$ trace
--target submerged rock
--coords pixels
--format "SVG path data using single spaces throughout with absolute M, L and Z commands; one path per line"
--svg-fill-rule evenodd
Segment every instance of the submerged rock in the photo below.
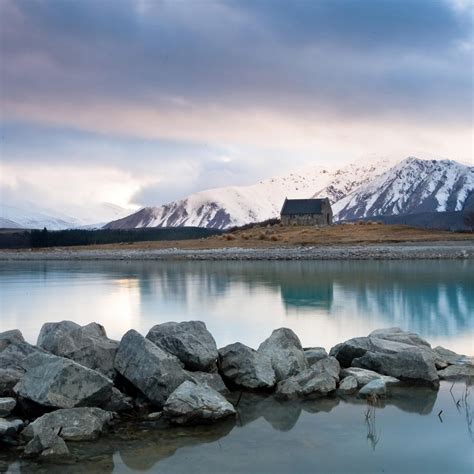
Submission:
M 277 381 L 285 380 L 289 377 L 296 375 L 300 372 L 308 368 L 308 364 L 300 341 L 296 334 L 291 329 L 285 328 L 280 328 L 273 331 L 270 337 L 259 345 L 258 352 L 267 356 L 271 359 L 273 369 L 274 369 Z
M 29 355 L 23 363 L 26 370 L 25 374 L 13 389 L 17 395 L 46 407 L 61 408 L 71 408 L 81 406 L 97 406 L 107 402 L 112 394 L 112 382 L 102 374 L 82 366 L 71 360 L 47 354 L 37 354 Z
M 146 337 L 156 345 L 162 349 L 176 356 L 184 365 L 186 369 L 205 372 L 215 370 L 218 352 L 215 340 L 202 321 L 187 321 L 185 322 L 169 322 L 157 325 L 151 328 Z
M 16 401 L 14 398 L 8 397 L 4 397 L 6 398 L 0 398 L 0 417 L 8 416 L 15 409 L 16 405 Z
M 164 415 L 172 422 L 178 424 L 201 424 L 210 423 L 236 414 L 234 407 L 220 394 L 208 386 L 201 385 L 190 381 L 184 381 L 170 396 L 164 406 Z
M 116 355 L 115 364 L 116 370 L 140 391 L 153 404 L 161 408 L 171 393 L 182 383 L 189 378 L 188 374 L 184 371 L 178 359 L 157 346 L 134 330 L 130 330 L 123 336 Z
M 234 343 L 219 349 L 219 371 L 224 377 L 239 386 L 248 389 L 265 389 L 272 388 L 276 382 L 275 374 L 271 360 L 268 356 L 249 347 L 241 343 Z
M 382 397 L 386 396 L 387 392 L 387 387 L 385 382 L 381 379 L 375 379 L 363 386 L 359 391 L 358 395 L 362 398 L 367 398 L 371 396 L 377 396 Z
M 343 381 L 349 377 L 354 377 L 357 382 L 357 386 L 360 388 L 372 381 L 380 379 L 384 381 L 388 385 L 395 385 L 400 383 L 399 379 L 390 376 L 386 376 L 378 373 L 371 370 L 355 367 L 350 367 L 341 370 L 341 376 L 343 377 Z
M 59 356 L 71 359 L 84 366 L 100 372 L 112 379 L 115 375 L 114 362 L 115 356 L 120 342 L 109 339 L 103 326 L 96 323 L 91 323 L 87 325 L 76 327 L 75 323 L 69 325 L 70 322 L 63 322 L 68 324 L 54 330 L 44 331 L 48 336 L 44 336 L 42 342 L 43 346 L 51 347 L 51 352 Z M 56 323 L 60 326 L 63 323 Z M 46 323 L 50 325 L 55 323 Z
M 313 347 L 311 348 L 304 348 L 304 353 L 308 366 L 309 367 L 320 360 L 325 358 L 329 356 L 325 348 L 321 347 Z
M 43 415 L 29 425 L 23 430 L 22 435 L 28 438 L 45 435 L 52 432 L 59 433 L 63 439 L 73 441 L 79 441 L 96 439 L 106 428 L 112 419 L 114 414 L 98 408 L 83 408 L 62 409 Z

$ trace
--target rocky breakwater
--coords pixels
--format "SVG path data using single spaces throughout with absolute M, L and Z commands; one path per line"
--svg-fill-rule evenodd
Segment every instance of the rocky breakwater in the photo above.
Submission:
M 393 386 L 427 385 L 436 391 L 440 380 L 474 379 L 474 360 L 440 347 L 433 348 L 418 335 L 393 328 L 374 331 L 366 337 L 357 337 L 336 345 L 328 354 L 324 348 L 303 348 L 297 335 L 288 328 L 276 329 L 256 350 L 238 342 L 219 349 L 204 323 L 197 321 L 157 324 L 145 337 L 132 329 L 119 342 L 109 339 L 104 328 L 94 322 L 82 327 L 70 321 L 44 324 L 36 346 L 26 342 L 18 329 L 0 333 L 0 445 L 42 461 L 74 460 L 67 443 L 95 439 L 111 426 L 119 423 L 122 417 L 156 422 L 156 429 L 166 429 L 167 424 L 188 425 L 213 423 L 235 417 L 242 391 L 258 392 L 266 397 L 274 397 L 280 401 L 346 397 L 373 398 L 390 397 Z

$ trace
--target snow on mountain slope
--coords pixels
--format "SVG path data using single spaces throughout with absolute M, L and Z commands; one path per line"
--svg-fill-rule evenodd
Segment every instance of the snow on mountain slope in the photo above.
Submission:
M 224 228 L 262 221 L 272 218 L 278 217 L 285 198 L 305 198 L 327 196 L 333 203 L 360 186 L 369 182 L 376 176 L 389 168 L 392 163 L 386 159 L 377 162 L 361 165 L 352 164 L 338 169 L 323 167 L 313 167 L 284 176 L 268 179 L 254 185 L 217 188 L 203 191 L 159 207 L 147 207 L 129 216 L 107 224 L 105 228 L 131 228 L 154 227 L 195 226 L 213 228 Z
M 384 215 L 395 215 L 428 212 L 457 211 L 474 209 L 474 168 L 449 160 L 423 160 L 411 157 L 404 160 L 378 177 L 368 184 L 363 186 L 336 202 L 333 206 L 333 212 L 338 220 L 351 219 Z

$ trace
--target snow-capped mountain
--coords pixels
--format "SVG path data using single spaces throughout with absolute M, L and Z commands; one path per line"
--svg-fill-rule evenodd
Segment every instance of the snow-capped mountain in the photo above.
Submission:
M 332 207 L 337 219 L 342 220 L 388 215 L 413 214 L 427 212 L 448 212 L 474 209 L 474 168 L 449 160 L 423 160 L 412 157 L 404 160 L 370 182 L 337 201 Z
M 388 160 L 381 160 L 373 163 L 360 165 L 352 164 L 341 168 L 313 167 L 283 176 L 268 179 L 251 186 L 235 186 L 211 189 L 193 194 L 183 199 L 156 207 L 146 207 L 127 217 L 107 224 L 106 228 L 171 227 L 178 226 L 195 226 L 220 229 L 278 217 L 285 198 L 308 198 L 322 196 L 328 196 L 333 203 L 352 191 L 369 182 L 376 176 L 390 168 L 393 163 Z

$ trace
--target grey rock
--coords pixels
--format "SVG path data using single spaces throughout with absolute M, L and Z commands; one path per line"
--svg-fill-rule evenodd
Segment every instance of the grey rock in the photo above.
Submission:
M 339 363 L 337 359 L 333 357 L 329 356 L 320 360 L 311 366 L 312 371 L 315 373 L 324 374 L 332 376 L 338 382 L 340 378 L 340 372 L 341 368 Z
M 320 360 L 325 358 L 329 356 L 325 348 L 321 347 L 314 347 L 312 348 L 304 348 L 304 354 L 307 361 L 308 367 L 312 366 L 312 365 Z
M 399 379 L 390 376 L 386 376 L 378 373 L 371 370 L 355 367 L 349 367 L 341 370 L 341 375 L 344 379 L 350 377 L 354 377 L 357 382 L 357 387 L 360 388 L 372 381 L 380 379 L 384 381 L 388 385 L 395 385 L 400 383 Z
M 22 435 L 26 438 L 32 438 L 36 436 L 44 436 L 49 433 L 59 433 L 63 439 L 73 441 L 95 440 L 107 427 L 113 418 L 113 414 L 98 408 L 94 408 L 80 407 L 82 408 L 64 409 L 60 409 L 44 415 L 34 421 L 23 430 Z
M 235 416 L 236 412 L 233 406 L 220 394 L 208 386 L 199 384 L 189 381 L 185 381 L 171 394 L 164 406 L 164 415 L 173 423 L 182 425 L 207 424 L 231 416 Z
M 189 372 L 191 379 L 202 385 L 206 385 L 215 390 L 223 395 L 226 395 L 230 393 L 222 378 L 218 373 L 196 372 Z
M 111 380 L 97 372 L 82 366 L 71 360 L 47 354 L 34 353 L 27 357 L 23 363 L 26 373 L 14 388 L 15 394 L 46 407 L 63 408 L 70 408 L 82 406 L 97 406 L 107 402 L 112 394 L 112 384 Z
M 369 334 L 369 337 L 375 337 L 381 339 L 390 340 L 395 342 L 399 342 L 419 347 L 426 348 L 431 348 L 431 346 L 426 340 L 422 338 L 417 334 L 412 332 L 404 331 L 397 327 L 388 328 L 380 329 L 373 331 Z
M 63 327 L 60 331 L 56 331 L 57 339 L 53 342 L 53 334 L 51 331 L 47 340 L 53 354 L 71 359 L 84 366 L 98 371 L 112 379 L 115 377 L 114 360 L 120 342 L 109 339 L 103 326 L 96 323 L 91 323 L 85 326 L 75 327 L 75 322 L 68 332 Z
M 444 361 L 446 365 L 470 364 L 474 365 L 474 357 L 472 357 L 456 353 L 441 346 L 436 346 L 433 350 L 437 355 L 440 359 Z
M 339 386 L 337 390 L 337 394 L 342 395 L 350 395 L 356 392 L 358 388 L 358 384 L 357 379 L 353 376 L 348 376 L 343 379 Z
M 228 379 L 238 386 L 249 389 L 266 389 L 271 388 L 275 385 L 276 381 L 275 373 L 272 364 L 271 359 L 267 356 L 241 343 L 234 343 L 219 349 L 219 369 L 224 378 Z
M 28 457 L 37 456 L 41 456 L 41 458 L 45 460 L 52 459 L 56 460 L 59 458 L 69 457 L 70 453 L 64 439 L 58 436 L 58 430 L 50 430 L 48 431 L 44 431 L 34 437 L 26 446 L 23 454 Z
M 154 412 L 150 413 L 145 417 L 149 420 L 151 420 L 153 421 L 161 419 L 163 415 L 163 412 L 161 411 L 159 412 Z
M 131 411 L 134 407 L 133 398 L 126 395 L 119 391 L 117 388 L 113 387 L 112 392 L 111 398 L 105 404 L 100 407 L 107 411 L 121 413 L 119 412 Z
M 45 350 L 54 354 L 57 354 L 59 341 L 63 335 L 67 334 L 71 332 L 76 329 L 80 328 L 80 325 L 71 321 L 62 321 L 60 322 L 53 322 L 45 323 L 42 327 L 37 341 L 37 345 Z
M 459 365 L 450 365 L 445 369 L 438 372 L 438 374 L 441 380 L 450 380 L 454 381 L 459 380 L 464 380 L 474 382 L 474 364 L 461 364 Z
M 409 344 L 373 337 L 360 337 L 351 339 L 332 348 L 330 354 L 338 359 L 342 367 L 354 366 L 373 370 L 384 375 L 389 375 L 408 382 L 425 384 L 435 387 L 439 386 L 439 381 L 432 349 L 422 348 Z
M 17 435 L 24 426 L 24 422 L 20 419 L 14 418 L 16 419 L 8 419 L 0 418 L 0 438 L 4 436 L 8 436 L 9 437 Z
M 25 343 L 25 341 L 22 334 L 20 330 L 14 329 L 16 330 L 11 330 L 0 333 L 0 352 L 7 348 L 10 344 L 14 344 Z
M 134 330 L 130 330 L 122 337 L 115 359 L 115 369 L 138 389 L 153 404 L 161 408 L 171 393 L 182 383 L 189 378 L 188 374 L 184 371 L 178 359 L 157 346 Z
M 359 391 L 358 395 L 362 398 L 366 398 L 372 396 L 377 396 L 382 397 L 386 396 L 387 392 L 387 388 L 385 382 L 381 379 L 375 379 L 370 382 L 362 387 Z
M 282 400 L 307 399 L 312 399 L 326 396 L 331 392 L 336 391 L 336 379 L 328 373 L 321 372 L 320 370 L 313 370 L 313 367 L 312 367 L 296 375 L 278 383 L 275 395 L 276 398 Z
M 169 322 L 157 325 L 151 328 L 146 337 L 156 345 L 162 349 L 176 356 L 184 365 L 186 369 L 205 372 L 215 370 L 218 352 L 215 340 L 202 321 L 187 321 L 185 322 Z
M 273 331 L 270 337 L 260 344 L 258 351 L 270 358 L 274 369 L 277 381 L 285 380 L 289 377 L 296 375 L 300 372 L 308 368 L 308 364 L 300 341 L 296 334 L 291 329 L 285 328 L 280 328 Z
M 15 409 L 16 405 L 16 401 L 14 398 L 8 397 L 4 397 L 6 398 L 0 398 L 0 417 L 8 416 Z

